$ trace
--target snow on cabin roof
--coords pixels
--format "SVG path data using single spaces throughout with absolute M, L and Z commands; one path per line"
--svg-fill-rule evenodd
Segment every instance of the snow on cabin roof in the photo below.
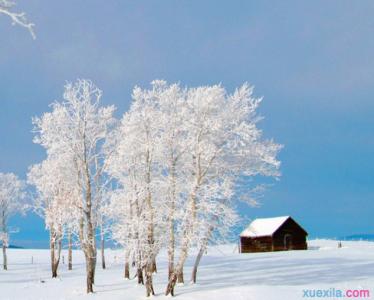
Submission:
M 290 216 L 280 216 L 282 217 L 267 218 L 263 218 L 255 219 L 240 235 L 240 236 L 245 237 L 250 237 L 271 236 L 288 218 L 289 220 Z

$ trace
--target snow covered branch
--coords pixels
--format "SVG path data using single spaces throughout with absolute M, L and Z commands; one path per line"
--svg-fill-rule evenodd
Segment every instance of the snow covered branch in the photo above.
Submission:
M 16 12 L 12 11 L 12 9 L 16 4 L 15 2 L 7 0 L 0 0 L 0 14 L 4 14 L 11 18 L 13 26 L 14 25 L 18 25 L 23 27 L 27 29 L 30 33 L 33 39 L 37 38 L 36 37 L 34 30 L 34 26 L 36 25 L 28 21 L 24 12 Z

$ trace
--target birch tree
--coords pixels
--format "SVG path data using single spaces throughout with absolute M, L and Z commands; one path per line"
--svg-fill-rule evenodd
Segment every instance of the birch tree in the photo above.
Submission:
M 61 155 L 69 157 L 70 161 L 74 168 L 70 176 L 75 179 L 75 185 L 80 193 L 74 204 L 80 211 L 79 224 L 79 237 L 81 247 L 85 255 L 87 279 L 87 293 L 92 293 L 95 275 L 96 259 L 97 255 L 96 250 L 95 229 L 97 223 L 95 210 L 101 194 L 105 180 L 101 180 L 104 166 L 105 150 L 103 146 L 106 138 L 115 124 L 115 119 L 113 118 L 114 106 L 100 107 L 100 101 L 103 92 L 88 80 L 78 80 L 74 83 L 65 84 L 64 100 L 53 103 L 51 112 L 45 114 L 40 118 L 34 118 L 36 136 L 34 141 L 44 147 L 49 155 L 57 156 Z
M 12 9 L 17 5 L 14 1 L 4 0 L 0 0 L 0 14 L 3 14 L 7 16 L 11 19 L 13 25 L 18 25 L 27 29 L 30 33 L 34 40 L 36 38 L 34 30 L 35 25 L 27 20 L 26 15 L 24 12 L 16 12 Z
M 185 192 L 186 180 L 184 164 L 184 159 L 187 153 L 189 145 L 187 131 L 188 127 L 186 125 L 188 117 L 186 103 L 187 90 L 182 88 L 177 84 L 168 85 L 165 81 L 154 81 L 152 84 L 152 90 L 158 111 L 158 125 L 159 137 L 157 143 L 158 152 L 157 153 L 157 163 L 162 169 L 160 180 L 163 184 L 165 192 L 164 203 L 162 207 L 166 210 L 168 238 L 167 242 L 168 260 L 168 277 L 170 278 L 174 268 L 175 252 L 177 236 L 176 223 L 181 215 L 183 198 L 182 196 Z
M 144 270 L 146 291 L 147 297 L 154 293 L 152 274 L 155 270 L 155 260 L 162 243 L 159 238 L 161 236 L 163 219 L 162 210 L 156 208 L 160 202 L 160 187 L 158 179 L 160 170 L 157 166 L 155 159 L 156 155 L 157 125 L 158 119 L 156 114 L 155 104 L 152 93 L 143 93 L 141 89 L 135 88 L 133 95 L 134 100 L 129 112 L 125 114 L 122 120 L 117 139 L 119 142 L 116 151 L 108 161 L 108 171 L 110 175 L 117 179 L 127 195 L 116 199 L 121 199 L 125 202 L 121 206 L 116 204 L 127 212 L 115 221 L 120 224 L 114 228 L 116 239 L 125 243 L 124 247 L 131 247 L 130 256 L 134 257 L 137 267 L 138 280 Z M 129 218 L 129 215 L 133 217 L 131 224 L 120 218 Z M 120 230 L 126 230 L 125 234 Z
M 229 208 L 236 181 L 242 176 L 278 176 L 279 162 L 275 159 L 280 146 L 270 141 L 262 140 L 261 132 L 256 125 L 260 119 L 256 114 L 256 110 L 261 101 L 252 97 L 252 89 L 246 84 L 230 95 L 221 86 L 201 87 L 189 90 L 187 101 L 188 109 L 188 132 L 190 144 L 189 153 L 190 157 L 186 162 L 184 166 L 190 173 L 188 180 L 189 184 L 189 190 L 184 209 L 184 215 L 180 221 L 181 239 L 180 243 L 179 258 L 170 277 L 165 294 L 174 294 L 174 288 L 178 277 L 183 271 L 183 267 L 190 249 L 199 233 L 199 218 L 210 220 L 209 216 L 204 211 L 204 198 L 214 202 L 213 208 L 222 205 L 222 201 L 215 201 L 216 195 L 222 192 Z M 219 221 L 226 217 L 215 213 L 216 224 L 222 225 Z M 213 182 L 217 183 L 214 190 L 210 187 Z M 231 184 L 218 184 L 227 181 Z
M 3 174 L 5 173 L 0 173 L 0 235 L 2 243 L 3 261 L 3 269 L 7 270 L 8 267 L 7 262 L 7 255 L 6 250 L 8 246 L 9 240 L 9 229 L 8 224 L 9 218 L 15 214 L 19 213 L 23 213 L 27 207 L 25 201 L 25 186 L 24 182 L 19 179 L 15 174 L 11 173 Z
M 72 228 L 76 227 L 76 210 L 72 204 L 78 196 L 77 190 L 73 183 L 70 176 L 71 168 L 69 170 L 69 161 L 65 157 L 53 158 L 49 157 L 40 164 L 30 167 L 28 175 L 28 184 L 35 186 L 36 191 L 33 204 L 35 213 L 44 218 L 46 228 L 50 233 L 50 253 L 52 278 L 56 278 L 60 261 L 63 239 L 66 233 L 72 235 Z
M 73 268 L 73 244 L 75 244 L 75 240 L 74 237 L 76 237 L 78 232 L 79 224 L 75 221 L 79 220 L 80 214 L 80 212 L 76 209 L 72 212 L 71 208 L 70 210 L 69 208 L 69 214 L 66 221 L 65 228 L 65 234 L 67 243 L 68 253 L 68 269 L 70 272 Z

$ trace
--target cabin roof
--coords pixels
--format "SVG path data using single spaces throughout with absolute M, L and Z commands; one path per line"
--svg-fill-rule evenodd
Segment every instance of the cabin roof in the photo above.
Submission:
M 283 225 L 290 217 L 291 216 L 280 216 L 282 217 L 266 218 L 262 218 L 256 219 L 252 222 L 250 224 L 240 235 L 242 237 L 252 237 L 271 236 L 273 235 L 275 231 L 279 229 L 279 227 Z

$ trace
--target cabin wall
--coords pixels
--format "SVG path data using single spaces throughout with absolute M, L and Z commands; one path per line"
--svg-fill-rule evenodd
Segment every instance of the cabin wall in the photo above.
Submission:
M 285 238 L 285 234 L 283 234 L 279 233 L 274 239 L 274 251 L 293 250 L 306 250 L 307 248 L 306 236 L 298 236 L 291 233 L 290 235 L 291 235 L 292 240 L 291 244 L 287 247 L 284 240 Z
M 263 237 L 253 238 L 245 237 L 241 237 L 240 240 L 240 252 L 243 253 L 261 252 L 265 252 L 272 251 L 273 249 L 272 237 Z
M 305 231 L 301 229 L 299 225 L 291 219 L 287 220 L 273 235 L 273 239 L 274 251 L 289 250 L 306 250 L 307 248 L 306 235 Z M 285 243 L 285 239 L 287 239 L 291 242 Z

